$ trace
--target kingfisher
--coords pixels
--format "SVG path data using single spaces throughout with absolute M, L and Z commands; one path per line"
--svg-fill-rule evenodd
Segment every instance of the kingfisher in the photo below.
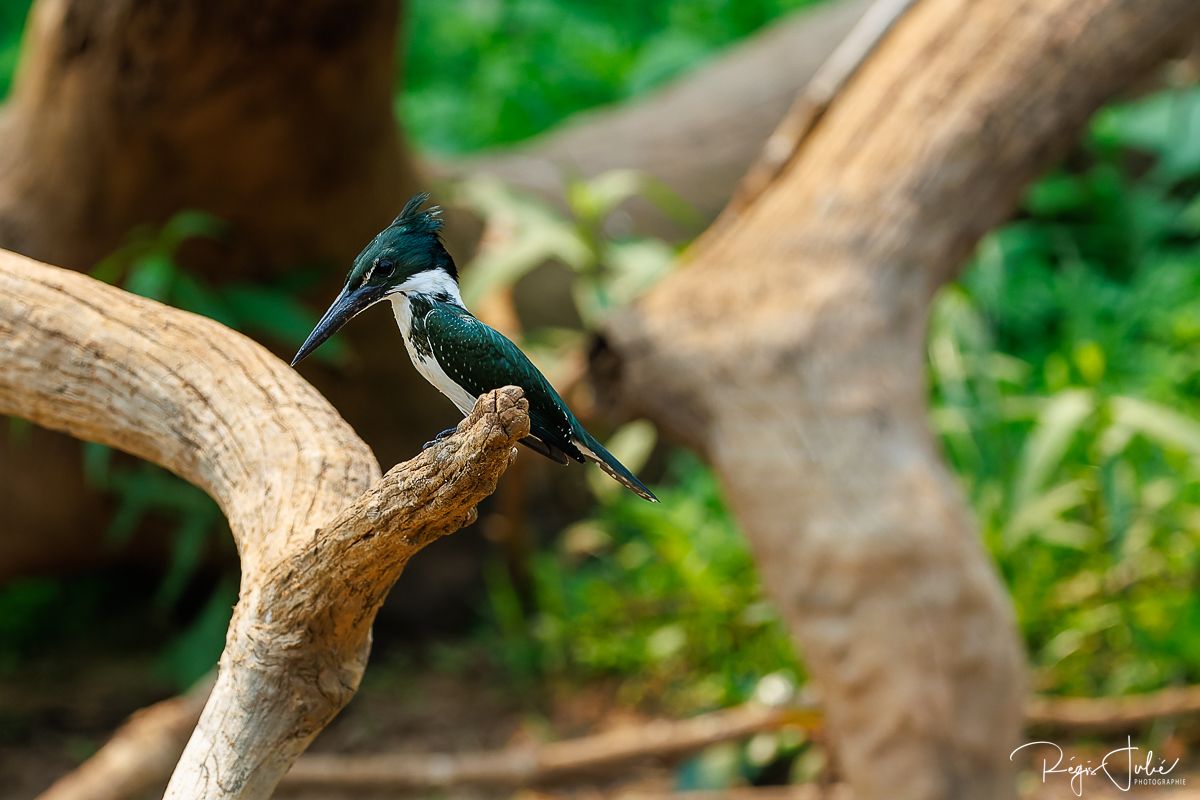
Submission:
M 644 499 L 658 503 L 654 494 L 586 430 L 543 374 L 513 342 L 474 316 L 466 307 L 460 293 L 456 264 L 441 242 L 441 209 L 435 206 L 422 210 L 430 195 L 422 192 L 408 201 L 393 222 L 379 234 L 356 256 L 343 288 L 292 359 L 293 367 L 361 312 L 385 299 L 389 300 L 409 356 L 416 370 L 466 416 L 482 394 L 509 385 L 520 386 L 529 405 L 530 435 L 520 440 L 524 446 L 558 463 L 593 461 L 609 476 Z M 425 444 L 426 448 L 456 431 L 450 427 Z

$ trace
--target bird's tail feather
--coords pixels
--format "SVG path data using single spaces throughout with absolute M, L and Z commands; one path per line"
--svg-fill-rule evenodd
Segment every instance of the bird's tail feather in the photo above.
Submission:
M 571 441 L 585 457 L 594 462 L 607 474 L 619 483 L 629 489 L 642 498 L 651 502 L 658 502 L 657 497 L 635 476 L 592 436 L 586 432 L 581 436 L 573 437 Z

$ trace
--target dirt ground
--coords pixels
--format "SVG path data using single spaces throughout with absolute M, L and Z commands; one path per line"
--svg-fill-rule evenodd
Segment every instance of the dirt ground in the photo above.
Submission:
M 369 672 L 361 691 L 349 707 L 314 743 L 312 753 L 452 752 L 490 750 L 529 742 L 564 739 L 640 723 L 649 716 L 615 703 L 612 687 L 522 690 L 490 679 L 488 675 L 410 666 L 383 657 Z M 82 663 L 63 658 L 26 665 L 0 682 L 0 800 L 29 800 L 94 750 L 130 711 L 169 695 L 167 688 L 146 677 L 153 673 L 144 657 L 114 657 Z M 525 800 L 616 798 L 627 800 L 678 797 L 700 800 L 727 798 L 734 800 L 849 800 L 844 788 L 762 787 L 672 795 L 677 774 L 670 764 L 638 764 L 575 784 L 519 791 L 425 791 L 408 793 L 285 789 L 278 796 L 298 800 L 339 800 L 408 797 L 471 798 L 515 797 Z M 1102 776 L 1087 777 L 1081 796 L 1095 800 L 1160 797 L 1166 800 L 1200 800 L 1200 772 L 1184 753 L 1180 765 L 1169 777 L 1185 780 L 1185 785 L 1138 787 L 1123 792 Z M 1044 784 L 1036 767 L 1021 773 L 1021 796 L 1028 800 L 1069 800 L 1075 796 L 1065 775 L 1050 775 Z M 1078 745 L 1082 759 L 1107 749 L 1107 744 Z

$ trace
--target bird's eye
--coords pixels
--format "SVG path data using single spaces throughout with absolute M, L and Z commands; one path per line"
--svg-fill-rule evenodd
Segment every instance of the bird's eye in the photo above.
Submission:
M 386 279 L 391 277 L 394 274 L 396 266 L 394 260 L 387 258 L 380 258 L 376 260 L 373 272 L 373 277 Z

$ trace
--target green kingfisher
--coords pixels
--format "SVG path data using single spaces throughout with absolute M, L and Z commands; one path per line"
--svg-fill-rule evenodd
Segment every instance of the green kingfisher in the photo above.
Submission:
M 344 286 L 291 361 L 293 367 L 358 314 L 380 301 L 389 300 L 411 361 L 419 373 L 453 403 L 466 416 L 480 395 L 509 384 L 521 387 L 529 404 L 531 434 L 520 442 L 543 456 L 565 465 L 572 459 L 582 463 L 586 458 L 596 463 L 605 473 L 646 500 L 657 502 L 656 496 L 587 431 L 544 376 L 513 342 L 472 315 L 466 308 L 459 291 L 456 265 L 440 240 L 440 208 L 421 209 L 430 196 L 425 192 L 412 198 L 393 222 L 373 239 L 355 259 Z M 455 431 L 452 427 L 438 434 L 425 448 Z

